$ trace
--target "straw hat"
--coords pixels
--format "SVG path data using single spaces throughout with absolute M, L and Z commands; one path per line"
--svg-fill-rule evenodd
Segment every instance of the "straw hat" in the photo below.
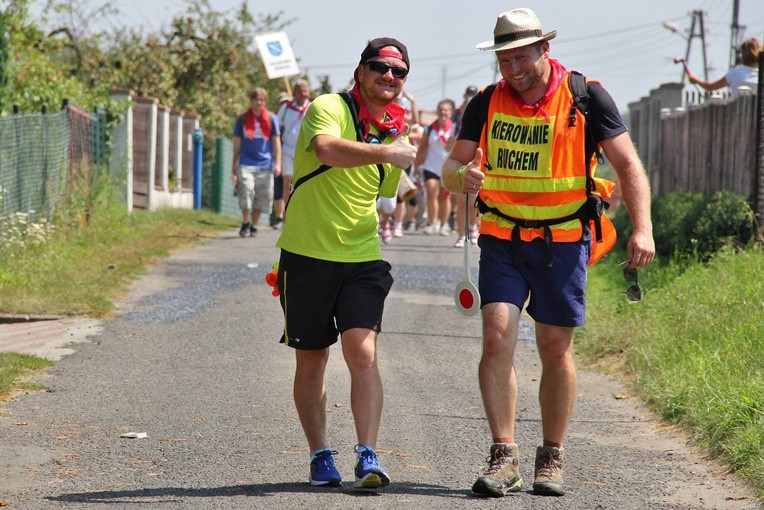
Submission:
M 521 47 L 540 41 L 553 39 L 557 34 L 556 30 L 543 34 L 541 22 L 532 10 L 527 8 L 518 8 L 500 14 L 495 25 L 493 39 L 476 45 L 477 49 L 488 51 L 496 51 Z

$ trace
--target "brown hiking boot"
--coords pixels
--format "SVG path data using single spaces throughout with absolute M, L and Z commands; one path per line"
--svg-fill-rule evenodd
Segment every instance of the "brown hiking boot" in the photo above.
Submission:
M 563 482 L 563 449 L 559 448 L 543 446 L 538 446 L 536 454 L 533 489 L 537 495 L 560 496 L 564 495 Z
M 522 489 L 522 481 L 519 471 L 519 451 L 516 444 L 506 444 L 496 443 L 491 446 L 490 456 L 487 460 L 489 466 L 482 476 L 477 479 L 472 487 L 472 491 L 475 495 L 498 497 L 504 496 L 509 492 L 515 492 Z

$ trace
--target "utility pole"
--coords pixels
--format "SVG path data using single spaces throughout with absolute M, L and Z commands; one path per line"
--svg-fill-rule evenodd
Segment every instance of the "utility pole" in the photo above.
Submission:
M 691 25 L 688 37 L 687 38 L 687 45 L 685 55 L 685 62 L 689 62 L 689 57 L 693 39 L 697 37 L 701 39 L 701 44 L 703 64 L 703 79 L 708 82 L 708 70 L 706 50 L 705 30 L 704 25 L 704 14 L 702 10 L 694 10 L 692 13 Z M 683 72 L 681 83 L 684 84 L 685 76 Z M 697 28 L 697 35 L 696 32 L 696 26 Z
M 444 66 L 442 70 L 441 92 L 441 99 L 447 97 L 446 95 L 447 77 L 447 66 Z
M 738 23 L 739 15 L 739 0 L 733 0 L 731 30 L 730 49 L 729 68 L 733 67 L 740 62 L 739 43 L 739 37 L 740 27 Z

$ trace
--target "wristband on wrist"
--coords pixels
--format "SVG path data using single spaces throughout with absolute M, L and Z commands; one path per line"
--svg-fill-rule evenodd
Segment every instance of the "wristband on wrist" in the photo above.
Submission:
M 463 190 L 463 174 L 466 168 L 466 165 L 464 165 L 460 167 L 456 170 L 457 183 L 460 190 Z

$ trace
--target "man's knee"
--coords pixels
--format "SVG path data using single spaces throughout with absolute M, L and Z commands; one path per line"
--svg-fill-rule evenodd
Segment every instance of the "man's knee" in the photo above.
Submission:
M 295 349 L 296 359 L 296 371 L 297 373 L 307 377 L 312 377 L 316 375 L 323 376 L 323 372 L 328 361 L 329 357 L 329 349 L 309 350 L 303 350 Z
M 351 372 L 356 371 L 362 372 L 374 369 L 376 369 L 376 332 L 372 330 L 363 328 L 353 328 L 342 333 L 343 353 L 346 363 Z

